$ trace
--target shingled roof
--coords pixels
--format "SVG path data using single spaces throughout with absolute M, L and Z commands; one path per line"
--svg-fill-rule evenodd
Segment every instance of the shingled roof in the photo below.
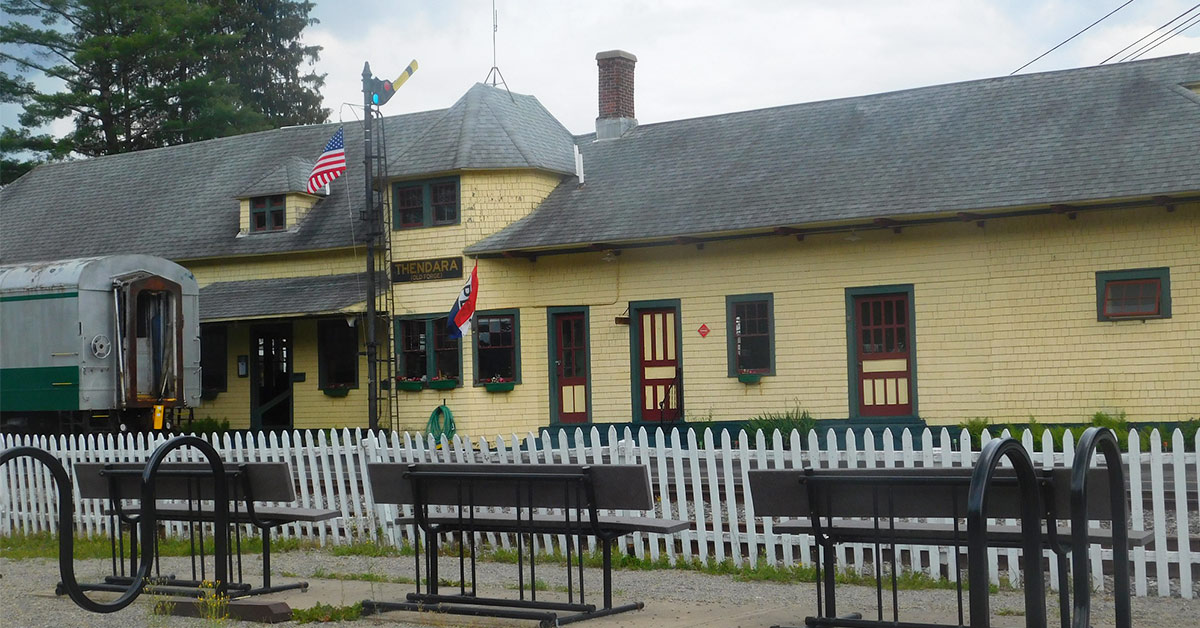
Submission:
M 470 169 L 531 168 L 574 175 L 573 136 L 534 97 L 515 94 L 482 84 L 476 84 L 421 135 L 398 154 L 389 155 L 389 175 L 395 177 Z
M 261 317 L 298 316 L 338 313 L 353 310 L 360 311 L 365 307 L 367 278 L 365 273 L 268 279 L 212 283 L 200 289 L 201 318 L 203 322 Z
M 315 159 L 339 125 L 333 124 L 292 127 L 144 151 L 40 166 L 0 191 L 0 264 L 132 252 L 181 260 L 348 247 L 357 241 L 351 230 L 362 225 L 345 217 L 357 216 L 363 202 L 361 125 L 354 121 L 345 125 L 348 172 L 332 184 L 330 195 L 318 201 L 299 224 L 283 232 L 239 236 L 239 198 L 299 190 L 308 173 L 301 165 Z M 451 108 L 389 117 L 383 120 L 392 176 L 406 176 L 475 168 L 538 168 L 561 173 L 573 173 L 572 136 L 532 97 L 477 84 Z M 457 146 L 452 155 L 434 147 Z
M 900 219 L 919 214 L 966 212 L 1200 192 L 1200 96 L 1183 86 L 1200 84 L 1200 53 L 1088 68 L 991 79 L 640 126 L 616 140 L 594 141 L 592 134 L 576 138 L 584 159 L 585 185 L 567 179 L 532 214 L 468 248 L 466 253 L 486 255 L 519 250 L 577 250 L 591 243 L 630 243 L 884 218 Z

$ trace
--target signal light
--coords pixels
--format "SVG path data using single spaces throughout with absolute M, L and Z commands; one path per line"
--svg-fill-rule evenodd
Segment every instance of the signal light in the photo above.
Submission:
M 371 92 L 371 102 L 375 105 L 383 105 L 396 93 L 392 81 L 376 79 L 372 77 L 370 86 Z

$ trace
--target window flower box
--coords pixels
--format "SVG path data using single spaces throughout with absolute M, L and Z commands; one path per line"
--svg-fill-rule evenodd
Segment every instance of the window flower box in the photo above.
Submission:
M 739 373 L 737 376 L 738 381 L 744 384 L 756 384 L 760 382 L 762 378 L 762 374 L 756 373 Z
M 323 393 L 327 396 L 339 398 L 347 396 L 350 390 L 350 386 L 330 386 L 322 389 Z
M 490 393 L 506 392 L 510 392 L 514 390 L 515 384 L 514 382 L 503 382 L 497 381 L 495 382 L 486 382 L 484 385 L 486 391 Z
M 457 379 L 436 379 L 428 382 L 427 387 L 434 390 L 449 390 L 457 388 L 459 383 Z
M 396 387 L 398 391 L 417 392 L 424 388 L 424 382 L 417 380 L 397 380 Z

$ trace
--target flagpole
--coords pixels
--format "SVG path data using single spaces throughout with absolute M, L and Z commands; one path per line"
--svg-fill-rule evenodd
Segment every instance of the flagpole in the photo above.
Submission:
M 364 113 L 363 121 L 364 139 L 364 162 L 365 204 L 367 227 L 367 240 L 366 261 L 368 278 L 366 300 L 367 335 L 366 354 L 368 365 L 368 427 L 373 431 L 379 429 L 378 402 L 379 393 L 376 324 L 376 289 L 375 242 L 380 230 L 378 226 L 379 216 L 374 203 L 372 145 L 372 105 L 371 98 L 372 74 L 368 62 L 365 62 L 362 75 L 363 83 Z

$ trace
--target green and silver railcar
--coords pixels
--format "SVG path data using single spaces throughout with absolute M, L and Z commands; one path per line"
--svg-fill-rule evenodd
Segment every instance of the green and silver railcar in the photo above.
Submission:
M 0 267 L 0 430 L 47 433 L 167 428 L 181 410 L 198 405 L 200 392 L 198 287 L 192 272 L 168 260 L 146 255 L 114 255 Z

